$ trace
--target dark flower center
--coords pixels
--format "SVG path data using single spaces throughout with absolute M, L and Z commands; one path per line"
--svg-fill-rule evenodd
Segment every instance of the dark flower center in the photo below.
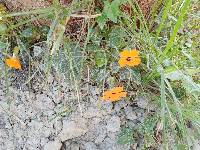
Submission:
M 127 61 L 131 61 L 131 57 L 127 57 L 126 59 Z

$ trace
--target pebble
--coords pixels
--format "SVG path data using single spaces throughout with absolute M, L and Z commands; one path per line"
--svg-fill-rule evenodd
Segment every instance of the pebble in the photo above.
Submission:
M 78 137 L 86 133 L 87 131 L 87 129 L 83 128 L 85 127 L 79 126 L 73 121 L 63 121 L 63 128 L 60 134 L 59 135 L 59 136 L 62 142 L 63 141 L 64 141 Z
M 134 112 L 132 107 L 130 106 L 129 106 L 125 107 L 124 111 L 125 109 L 126 118 L 130 120 L 136 120 L 137 118 L 137 116 L 135 112 Z
M 120 130 L 120 118 L 117 116 L 112 116 L 107 122 L 107 131 L 114 132 L 116 132 Z
M 89 142 L 85 143 L 85 150 L 98 150 L 97 146 L 92 142 Z
M 148 104 L 148 100 L 146 96 L 138 96 L 136 99 L 138 107 L 145 109 L 147 108 Z
M 49 141 L 49 142 L 45 144 L 44 149 L 45 150 L 60 150 L 62 145 L 62 143 L 58 140 L 54 140 L 56 141 Z

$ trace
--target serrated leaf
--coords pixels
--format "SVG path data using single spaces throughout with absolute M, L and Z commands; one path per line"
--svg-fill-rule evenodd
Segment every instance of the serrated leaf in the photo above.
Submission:
M 113 2 L 112 0 L 111 7 L 111 8 L 113 16 L 113 21 L 111 18 L 112 21 L 116 23 L 120 13 L 119 5 L 120 7 L 120 1 L 118 0 L 114 0 Z
M 113 73 L 117 73 L 120 69 L 120 67 L 118 63 L 116 62 L 112 62 L 110 65 L 111 72 Z
M 118 3 L 114 1 L 110 4 L 108 1 L 105 1 L 104 6 L 105 4 L 104 11 L 105 13 L 108 18 L 112 21 L 116 23 L 117 23 L 118 13 L 119 15 L 119 6 L 117 5 Z
M 110 76 L 109 72 L 107 72 L 107 71 L 103 69 L 96 68 L 92 70 L 91 75 L 93 79 L 94 80 L 95 80 L 98 85 L 101 84 L 103 83 L 101 82 Z
M 112 48 L 121 49 L 119 48 L 124 47 L 125 43 L 125 37 L 127 36 L 125 30 L 118 27 L 116 28 L 115 28 L 110 32 L 109 37 L 109 46 Z
M 97 22 L 101 30 L 103 29 L 106 24 L 107 20 L 107 17 L 105 13 L 104 12 L 101 16 L 97 17 Z
M 131 80 L 134 80 L 132 81 L 139 85 L 140 83 L 141 85 L 141 75 L 139 71 L 137 70 L 131 70 Z
M 122 132 L 119 134 L 117 142 L 120 144 L 132 144 L 134 141 L 133 133 L 133 129 L 131 128 L 124 128 L 120 131 Z
M 7 46 L 7 44 L 3 42 L 0 41 L 0 50 L 6 48 Z
M 33 29 L 32 28 L 28 28 L 24 30 L 23 30 L 21 34 L 22 36 L 28 38 L 32 36 L 33 36 Z
M 113 77 L 109 77 L 107 80 L 107 82 L 109 86 L 110 87 L 114 87 L 115 83 L 115 78 Z
M 200 84 L 195 83 L 191 77 L 189 76 L 184 75 L 182 78 L 182 83 L 183 87 L 187 90 L 186 91 L 196 97 L 198 97 L 200 94 Z
M 101 52 L 97 52 L 95 55 L 95 62 L 97 66 L 97 67 L 101 67 L 107 64 L 107 59 L 105 53 Z

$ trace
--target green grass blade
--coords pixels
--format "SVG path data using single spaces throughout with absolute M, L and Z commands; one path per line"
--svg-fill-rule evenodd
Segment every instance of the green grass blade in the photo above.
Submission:
M 41 18 L 43 18 L 47 16 L 49 14 L 41 14 L 43 15 L 39 15 L 35 17 L 32 17 L 32 18 L 18 23 L 14 25 L 12 25 L 8 28 L 8 32 L 10 30 L 12 30 L 18 27 L 28 23 L 31 22 L 32 22 Z
M 48 13 L 48 14 L 52 12 L 53 12 L 54 8 L 53 7 L 49 7 L 47 8 L 37 9 L 30 11 L 16 12 L 4 15 L 0 16 L 3 18 L 13 17 L 26 15 L 39 14 Z
M 184 4 L 180 12 L 180 15 L 175 25 L 171 36 L 163 52 L 162 56 L 160 60 L 162 62 L 164 58 L 167 54 L 172 46 L 175 38 L 179 29 L 180 28 L 183 21 L 183 19 L 187 12 L 190 4 L 190 0 L 185 0 Z
M 59 30 L 60 30 L 58 34 L 58 37 L 54 43 L 51 51 L 51 55 L 53 55 L 53 53 L 59 49 L 62 42 L 63 37 L 65 30 L 65 26 L 60 24 L 61 25 L 58 25 Z
M 47 35 L 47 42 L 46 42 L 48 46 L 50 46 L 52 41 L 52 36 L 55 29 L 58 23 L 58 19 L 60 18 L 55 18 L 51 24 L 50 27 L 50 29 Z
M 164 72 L 165 71 L 161 70 L 161 83 L 160 87 L 161 95 L 160 94 L 161 98 L 160 96 L 161 104 L 161 120 L 163 127 L 163 138 L 164 142 L 163 140 L 164 146 L 166 143 L 166 139 L 165 135 L 166 131 L 165 130 L 166 118 L 165 114 L 166 110 L 165 106 L 167 105 L 166 102 L 166 93 L 165 89 Z
M 165 82 L 168 88 L 168 90 L 172 97 L 174 101 L 174 103 L 176 107 L 177 111 L 179 115 L 179 122 L 178 120 L 177 124 L 179 127 L 182 132 L 183 130 L 183 137 L 186 137 L 187 143 L 189 148 L 191 145 L 190 140 L 188 135 L 187 134 L 187 129 L 186 129 L 184 120 L 181 106 L 179 101 L 171 86 L 169 81 L 166 79 L 165 78 Z
M 167 1 L 165 3 L 165 7 L 163 13 L 161 22 L 157 30 L 156 35 L 157 40 L 158 38 L 158 37 L 163 27 L 165 20 L 166 22 L 167 16 L 167 15 L 172 5 L 172 0 Z

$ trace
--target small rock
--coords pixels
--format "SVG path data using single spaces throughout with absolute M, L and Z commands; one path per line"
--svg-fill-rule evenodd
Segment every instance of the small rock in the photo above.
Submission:
M 113 111 L 113 104 L 111 103 L 106 102 L 102 102 L 102 111 L 101 109 L 102 113 L 104 110 L 107 114 L 111 114 Z
M 63 121 L 63 128 L 60 134 L 59 135 L 59 136 L 61 140 L 61 141 L 65 141 L 73 138 L 78 137 L 86 133 L 87 131 L 88 130 L 83 127 L 84 126 L 78 125 L 73 121 Z
M 104 142 L 99 145 L 99 146 L 101 150 L 130 150 L 130 146 L 128 145 L 123 145 L 117 144 L 117 140 L 116 139 L 112 139 L 108 137 L 103 141 Z
M 68 147 L 70 146 L 70 142 L 69 141 L 65 141 L 64 143 L 65 147 L 69 148 Z M 67 150 L 68 150 L 68 149 L 67 148 Z
M 78 144 L 74 143 L 72 144 L 71 144 L 69 149 L 72 150 L 80 150 L 80 146 Z
M 55 107 L 54 104 L 51 99 L 44 94 L 37 94 L 36 97 L 36 101 L 35 99 L 34 104 L 37 108 L 45 110 L 49 109 L 53 109 Z
M 38 57 L 41 53 L 43 51 L 42 47 L 38 46 L 34 46 L 33 49 L 34 53 L 34 57 Z
M 120 118 L 118 116 L 114 116 L 109 119 L 111 120 L 108 120 L 107 125 L 106 127 L 108 131 L 112 132 L 116 132 L 120 130 Z
M 119 133 L 117 132 L 110 132 L 107 137 L 108 137 L 114 141 L 116 141 L 118 137 Z
M 100 118 L 99 118 L 96 117 L 92 119 L 92 124 L 90 125 L 94 126 L 98 124 L 103 120 Z
M 54 141 L 51 141 L 45 144 L 44 149 L 45 150 L 60 150 L 62 145 L 62 143 L 58 140 Z
M 147 108 L 148 104 L 148 100 L 146 96 L 138 96 L 136 99 L 138 107 L 145 109 Z
M 131 106 L 127 106 L 124 110 L 125 110 L 126 118 L 130 120 L 134 120 L 137 119 L 137 115 L 136 114 L 133 110 Z
M 115 105 L 114 111 L 115 110 L 117 112 L 118 112 L 123 108 L 130 104 L 130 102 L 128 101 L 118 101 Z
M 104 127 L 105 126 L 99 125 L 101 126 L 97 126 L 96 129 L 95 133 L 97 136 L 95 138 L 95 143 L 98 144 L 102 143 L 107 135 L 106 130 Z
M 96 108 L 90 107 L 88 108 L 87 109 L 85 113 L 84 112 L 84 117 L 87 118 L 99 117 L 103 117 L 102 116 L 101 112 Z
M 85 144 L 85 149 L 88 150 L 98 150 L 97 146 L 92 142 L 88 142 L 86 143 Z
M 40 142 L 40 143 L 42 147 L 47 144 L 45 143 L 48 143 L 49 139 L 44 137 L 41 137 Z

